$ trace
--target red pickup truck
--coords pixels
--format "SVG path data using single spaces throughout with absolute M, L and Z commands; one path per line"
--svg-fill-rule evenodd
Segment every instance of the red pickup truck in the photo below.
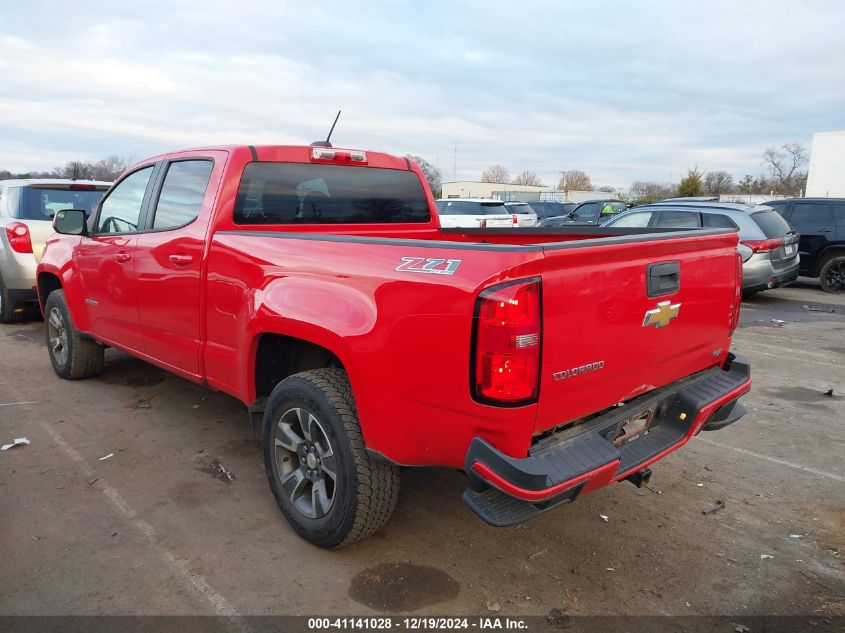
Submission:
M 79 380 L 103 369 L 105 347 L 116 347 L 187 379 L 234 396 L 261 420 L 266 473 L 281 511 L 301 536 L 325 548 L 349 544 L 374 532 L 388 520 L 397 500 L 400 466 L 441 466 L 463 469 L 469 477 L 464 501 L 480 518 L 494 525 L 512 525 L 616 481 L 629 480 L 639 485 L 650 476 L 649 466 L 699 433 L 735 422 L 745 412 L 737 399 L 751 387 L 749 364 L 728 352 L 740 307 L 741 271 L 736 232 L 721 229 L 685 231 L 588 227 L 486 230 L 440 229 L 432 196 L 415 162 L 376 152 L 305 146 L 234 146 L 176 152 L 142 161 L 121 176 L 88 219 L 81 210 L 60 210 L 37 273 L 50 359 L 59 377 Z

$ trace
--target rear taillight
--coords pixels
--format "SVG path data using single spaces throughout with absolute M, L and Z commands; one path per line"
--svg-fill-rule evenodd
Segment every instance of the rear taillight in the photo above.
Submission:
M 18 222 L 12 222 L 5 226 L 8 241 L 13 251 L 20 253 L 32 253 L 33 251 L 29 229 L 25 224 Z
M 738 325 L 739 321 L 742 296 L 742 280 L 743 282 L 742 270 L 743 260 L 738 252 L 735 259 L 736 264 L 735 281 L 735 290 L 732 305 L 732 309 L 730 321 L 729 336 L 732 336 Z
M 522 405 L 537 400 L 539 390 L 539 375 L 542 332 L 541 321 L 541 287 L 539 278 L 498 285 L 483 291 L 475 304 L 472 390 L 476 400 L 496 404 Z
M 751 249 L 753 253 L 763 253 L 772 251 L 782 246 L 784 241 L 781 237 L 776 239 L 760 240 L 744 240 L 740 242 Z
M 518 223 L 518 217 L 515 213 L 512 217 L 513 225 L 517 225 Z

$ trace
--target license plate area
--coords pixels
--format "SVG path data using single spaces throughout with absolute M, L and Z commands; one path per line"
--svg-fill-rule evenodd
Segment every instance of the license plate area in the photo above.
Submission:
M 615 446 L 618 447 L 638 439 L 647 435 L 654 428 L 659 424 L 658 405 L 655 404 L 645 409 L 643 409 L 625 418 L 607 433 L 605 437 Z

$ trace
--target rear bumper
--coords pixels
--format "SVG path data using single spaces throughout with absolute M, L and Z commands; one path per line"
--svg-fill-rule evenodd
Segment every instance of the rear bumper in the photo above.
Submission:
M 798 257 L 782 266 L 776 268 L 767 254 L 756 254 L 743 264 L 743 292 L 752 292 L 784 286 L 795 281 L 799 273 L 799 261 Z
M 681 446 L 702 430 L 716 430 L 736 421 L 745 413 L 744 408 L 735 401 L 751 387 L 750 365 L 743 357 L 733 357 L 727 369 L 714 368 L 641 396 L 620 407 L 614 408 L 582 425 L 585 429 L 576 435 L 564 432 L 545 438 L 533 446 L 525 459 L 506 456 L 480 437 L 473 438 L 464 464 L 469 478 L 469 487 L 464 494 L 464 501 L 481 518 L 492 525 L 503 526 L 519 523 L 560 504 L 573 501 L 580 495 L 632 476 Z M 649 432 L 615 447 L 612 439 L 621 423 L 646 410 L 655 411 Z

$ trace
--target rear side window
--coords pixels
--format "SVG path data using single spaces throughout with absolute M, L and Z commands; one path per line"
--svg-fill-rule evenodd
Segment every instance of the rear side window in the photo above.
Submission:
M 67 186 L 59 188 L 52 188 L 45 186 L 28 186 L 18 188 L 18 196 L 10 196 L 10 216 L 25 220 L 51 220 L 57 211 L 67 209 L 83 209 L 88 216 L 91 211 L 102 198 L 105 193 L 105 189 L 71 189 Z
M 428 202 L 420 180 L 412 171 L 347 166 L 292 163 L 270 163 L 254 162 L 245 167 L 235 204 L 234 221 L 239 224 L 345 224 L 429 222 L 430 218 Z
M 845 204 L 833 204 L 834 211 L 836 224 L 840 226 L 845 226 Z
M 208 160 L 185 160 L 171 163 L 168 168 L 156 208 L 153 225 L 153 229 L 167 229 L 180 227 L 188 224 L 197 218 L 207 187 L 209 179 L 213 166 L 213 162 Z
M 658 228 L 700 228 L 700 218 L 698 212 L 676 211 L 665 211 L 664 209 L 661 213 L 658 223 Z
M 706 228 L 727 228 L 737 230 L 738 226 L 728 217 L 726 215 L 715 213 L 702 213 L 702 225 Z
M 752 214 L 751 217 L 763 232 L 767 239 L 782 237 L 792 230 L 788 223 L 775 211 L 760 211 Z
M 768 206 L 772 208 L 779 214 L 784 217 L 788 206 L 788 202 L 778 202 L 774 201 L 765 203 L 767 207 Z
M 799 224 L 808 225 L 833 224 L 832 211 L 829 204 L 801 203 L 795 203 L 790 218 L 792 224 L 795 225 Z

